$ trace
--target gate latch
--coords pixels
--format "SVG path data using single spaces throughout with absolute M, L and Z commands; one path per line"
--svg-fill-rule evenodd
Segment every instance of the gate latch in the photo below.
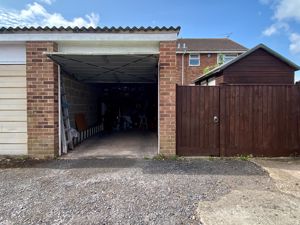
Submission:
M 214 116 L 213 119 L 214 123 L 218 123 L 219 121 L 219 120 L 218 116 Z

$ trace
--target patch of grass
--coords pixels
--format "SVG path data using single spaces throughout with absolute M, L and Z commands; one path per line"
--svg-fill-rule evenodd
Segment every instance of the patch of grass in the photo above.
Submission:
M 213 156 L 209 156 L 208 160 L 210 161 L 214 161 L 215 159 L 215 157 Z
M 237 156 L 240 160 L 245 161 L 249 161 L 252 157 L 253 159 L 253 155 L 251 154 L 247 155 L 239 155 Z
M 158 160 L 162 161 L 167 160 L 171 160 L 175 161 L 182 160 L 183 158 L 177 155 L 167 156 L 163 154 L 159 154 L 155 156 L 154 155 L 153 160 Z
M 150 158 L 146 156 L 144 156 L 144 160 L 150 160 Z
M 167 157 L 163 154 L 159 154 L 155 156 L 154 155 L 153 160 L 158 160 L 162 161 L 167 159 Z
M 171 160 L 178 161 L 178 160 L 182 160 L 183 158 L 177 155 L 174 155 L 168 158 Z

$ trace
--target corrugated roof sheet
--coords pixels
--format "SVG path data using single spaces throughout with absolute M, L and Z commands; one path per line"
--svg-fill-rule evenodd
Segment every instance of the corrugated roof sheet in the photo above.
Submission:
M 180 43 L 180 48 L 177 48 L 178 52 L 179 51 L 183 50 L 183 45 L 185 42 L 186 50 L 187 51 L 245 51 L 249 50 L 245 47 L 227 38 L 196 38 L 188 39 L 182 38 L 184 39 L 178 39 L 177 43 Z
M 172 26 L 168 27 L 162 26 L 164 27 L 157 27 L 159 26 L 153 27 L 142 27 L 144 26 L 138 27 L 113 27 L 80 27 L 54 27 L 56 26 L 52 27 L 45 26 L 47 27 L 1 27 L 0 29 L 0 33 L 21 33 L 26 32 L 26 33 L 30 32 L 34 33 L 45 32 L 53 32 L 74 33 L 120 33 L 141 32 L 177 32 L 177 34 L 180 30 L 180 26 L 174 27 Z

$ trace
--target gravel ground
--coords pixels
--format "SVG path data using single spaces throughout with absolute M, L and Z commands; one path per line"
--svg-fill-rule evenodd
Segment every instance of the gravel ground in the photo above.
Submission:
M 234 189 L 255 189 L 268 190 L 274 188 L 274 184 L 265 171 L 253 163 L 247 161 L 231 160 L 200 160 L 162 161 L 135 159 L 87 159 L 59 160 L 40 163 L 29 168 L 18 168 L 0 169 L 0 224 L 90 224 L 185 224 L 201 224 L 196 211 L 199 201 L 213 200 L 229 193 Z

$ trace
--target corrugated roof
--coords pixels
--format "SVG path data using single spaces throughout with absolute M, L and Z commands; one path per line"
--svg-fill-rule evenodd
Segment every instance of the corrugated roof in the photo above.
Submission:
M 230 66 L 235 63 L 249 55 L 258 49 L 263 49 L 272 55 L 276 57 L 291 67 L 295 69 L 295 71 L 299 70 L 300 68 L 300 66 L 299 66 L 275 51 L 263 44 L 259 44 L 246 52 L 240 55 L 234 59 L 224 64 L 217 67 L 203 75 L 194 80 L 193 83 L 195 83 L 212 76 L 217 73 L 222 71 Z
M 186 51 L 247 51 L 248 49 L 240 44 L 231 40 L 232 39 L 224 38 L 193 38 L 189 39 L 183 38 L 182 39 L 178 39 L 177 43 L 180 43 L 180 48 L 177 48 L 177 51 L 182 51 L 183 49 L 183 45 L 184 43 L 186 47 Z
M 180 26 L 174 27 L 172 26 L 168 27 L 162 26 L 164 27 L 157 27 L 159 26 L 153 27 L 142 27 L 144 26 L 138 27 L 113 27 L 78 27 L 55 27 L 51 27 L 45 26 L 47 27 L 1 27 L 0 29 L 0 33 L 34 33 L 46 32 L 46 33 L 50 32 L 75 33 L 121 33 L 142 32 L 140 33 L 147 32 L 177 32 L 177 34 L 180 30 Z

